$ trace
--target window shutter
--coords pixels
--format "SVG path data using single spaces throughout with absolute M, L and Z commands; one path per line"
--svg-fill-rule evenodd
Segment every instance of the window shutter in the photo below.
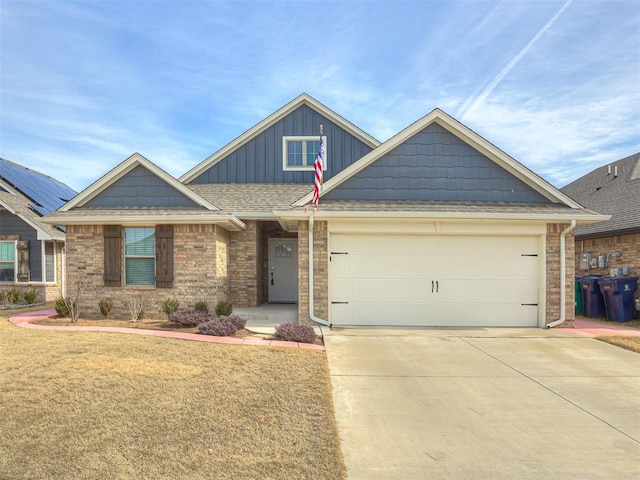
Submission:
M 161 288 L 171 288 L 173 285 L 173 225 L 156 225 L 156 287 Z
M 29 241 L 23 240 L 17 242 L 18 262 L 18 273 L 17 277 L 19 282 L 30 282 L 29 257 Z
M 105 286 L 109 286 L 114 287 L 121 286 L 122 254 L 122 238 L 121 227 L 118 225 L 106 225 L 103 227 L 104 233 L 104 272 L 103 277 Z

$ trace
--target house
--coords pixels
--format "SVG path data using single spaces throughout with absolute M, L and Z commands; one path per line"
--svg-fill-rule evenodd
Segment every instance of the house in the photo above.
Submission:
M 157 310 L 163 298 L 175 296 L 185 307 L 203 299 L 211 305 L 222 298 L 238 306 L 257 306 L 268 301 L 298 303 L 298 322 L 348 325 L 544 326 L 572 319 L 574 259 L 572 228 L 609 218 L 586 209 L 465 126 L 438 108 L 382 143 L 308 95 L 301 94 L 176 180 L 138 153 L 131 156 L 54 213 L 46 221 L 67 226 L 67 271 L 83 272 L 87 283 L 83 311 L 97 313 L 99 298 L 112 298 L 114 310 L 126 316 L 126 299 L 143 294 L 149 310 Z M 316 215 L 303 208 L 311 199 L 314 179 L 313 162 L 319 146 L 320 125 L 324 125 L 324 187 Z
M 611 269 L 621 269 L 629 266 L 629 273 L 636 276 L 640 275 L 640 152 L 596 169 L 562 188 L 563 192 L 587 208 L 611 215 L 610 219 L 604 222 L 578 226 L 575 231 L 576 253 L 576 274 L 583 275 L 588 274 L 609 275 Z
M 75 195 L 75 191 L 63 183 L 46 175 L 10 161 L 0 158 L 0 290 L 7 290 L 17 286 L 22 292 L 33 287 L 37 292 L 39 301 L 52 300 L 61 295 L 63 284 L 63 263 L 62 259 L 65 243 L 65 233 L 62 228 L 44 222 L 42 217 L 54 211 Z

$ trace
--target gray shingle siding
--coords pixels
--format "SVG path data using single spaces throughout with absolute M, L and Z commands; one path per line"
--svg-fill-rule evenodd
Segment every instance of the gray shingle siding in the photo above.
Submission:
M 439 125 L 431 124 L 419 133 L 376 161 L 322 197 L 327 200 L 398 200 L 507 202 L 550 203 L 550 201 L 488 158 Z
M 155 175 L 142 166 L 138 166 L 111 185 L 87 203 L 85 207 L 101 207 L 105 208 L 122 207 L 198 207 L 196 203 Z
M 41 243 L 37 238 L 37 232 L 28 224 L 18 217 L 5 210 L 0 210 L 0 235 L 18 235 L 20 240 L 25 240 L 29 241 L 29 257 L 30 281 L 34 282 L 38 282 L 42 281 L 42 247 Z
M 303 105 L 248 142 L 241 146 L 189 183 L 194 184 L 227 183 L 300 183 L 313 184 L 314 178 L 313 171 L 283 171 L 283 161 L 282 140 L 283 136 L 319 136 L 319 125 L 324 125 L 324 136 L 328 137 L 326 147 L 328 164 L 324 176 L 325 181 L 371 151 L 370 147 L 340 127 L 331 122 L 310 107 Z

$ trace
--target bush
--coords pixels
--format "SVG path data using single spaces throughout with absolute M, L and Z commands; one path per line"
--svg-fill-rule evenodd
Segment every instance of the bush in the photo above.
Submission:
M 68 316 L 69 314 L 69 308 L 66 301 L 64 297 L 58 297 L 55 302 L 55 306 L 54 307 L 57 314 L 63 316 Z
M 227 317 L 222 316 L 211 320 L 199 325 L 198 329 L 200 333 L 205 335 L 222 336 L 231 336 L 235 334 L 238 329 L 236 326 L 236 324 Z
M 190 327 L 198 325 L 208 321 L 209 319 L 208 314 L 204 312 L 198 311 L 194 309 L 188 309 L 186 310 L 178 310 L 171 313 L 169 317 L 170 321 L 177 323 L 185 327 Z
M 236 326 L 236 330 L 241 330 L 245 328 L 247 321 L 239 316 L 235 315 L 231 314 L 233 315 L 217 317 L 226 319 L 231 322 Z
M 275 336 L 283 340 L 304 343 L 314 343 L 316 338 L 314 329 L 310 325 L 306 325 L 294 323 L 283 323 L 276 326 L 275 331 Z
M 112 303 L 110 299 L 102 298 L 98 303 L 99 308 L 102 315 L 106 318 L 110 312 L 112 308 Z
M 0 290 L 0 303 L 4 303 L 6 301 L 7 297 L 7 295 L 5 291 L 4 290 Z
M 172 297 L 166 297 L 162 302 L 162 311 L 167 314 L 167 318 L 169 318 L 170 317 L 172 313 L 176 311 L 180 305 L 179 301 Z
M 21 295 L 20 290 L 16 287 L 12 287 L 7 293 L 7 299 L 9 303 L 14 304 L 18 304 L 20 301 Z
M 231 303 L 226 301 L 219 301 L 216 305 L 215 310 L 216 316 L 220 317 L 223 316 L 228 316 L 232 314 L 233 308 Z
M 29 305 L 33 304 L 36 302 L 37 298 L 37 291 L 33 288 L 31 288 L 23 292 L 23 298 L 25 302 Z
M 206 301 L 200 301 L 195 304 L 195 310 L 199 312 L 203 312 L 208 314 L 209 310 L 208 305 Z

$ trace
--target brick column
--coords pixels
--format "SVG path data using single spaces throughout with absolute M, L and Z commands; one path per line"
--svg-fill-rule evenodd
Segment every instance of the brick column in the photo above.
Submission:
M 557 320 L 560 316 L 560 234 L 570 224 L 550 224 L 547 226 L 546 243 L 546 307 L 545 318 L 547 323 Z M 566 320 L 563 326 L 571 325 L 575 317 L 575 249 L 573 233 L 569 233 L 566 237 L 565 242 L 565 272 L 566 278 L 565 287 L 565 304 Z

